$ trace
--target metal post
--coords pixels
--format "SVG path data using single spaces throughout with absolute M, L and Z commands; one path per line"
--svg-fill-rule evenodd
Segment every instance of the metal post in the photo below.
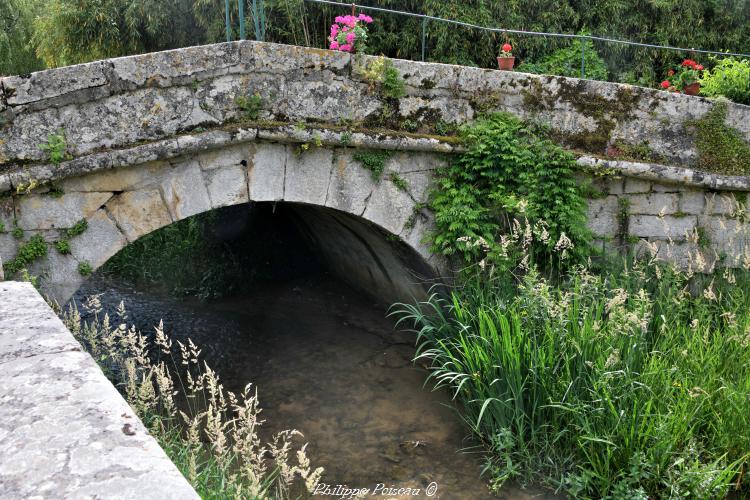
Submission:
M 422 27 L 422 40 L 421 55 L 421 59 L 424 63 L 425 60 L 426 50 L 426 36 L 427 18 L 425 17 L 423 18 Z
M 225 16 L 226 36 L 226 40 L 227 42 L 231 42 L 231 38 L 230 13 L 230 0 L 225 0 Z
M 238 0 L 238 11 L 240 30 L 240 40 L 245 40 L 245 25 L 244 6 L 245 0 Z
M 253 23 L 255 34 L 255 39 L 258 41 L 264 41 L 265 35 L 265 15 L 264 4 L 263 0 L 252 0 L 252 11 Z
M 585 45 L 583 40 L 580 41 L 581 45 L 581 78 L 585 80 Z

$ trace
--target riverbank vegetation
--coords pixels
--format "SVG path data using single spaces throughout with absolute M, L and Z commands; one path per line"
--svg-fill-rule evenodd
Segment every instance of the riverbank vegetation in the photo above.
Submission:
M 731 491 L 750 494 L 746 471 L 750 462 L 750 260 L 742 243 L 749 235 L 736 233 L 738 255 L 725 256 L 723 261 L 699 248 L 697 235 L 682 269 L 660 258 L 677 250 L 671 241 L 641 244 L 638 251 L 619 258 L 592 253 L 584 233 L 577 235 L 581 189 L 569 184 L 570 169 L 543 158 L 565 158 L 552 144 L 516 130 L 513 120 L 497 115 L 464 132 L 470 137 L 468 153 L 444 171 L 431 200 L 438 221 L 434 244 L 463 270 L 449 295 L 435 293 L 424 303 L 395 305 L 392 311 L 402 327 L 412 327 L 418 338 L 417 361 L 429 363 L 431 382 L 450 391 L 461 405 L 463 420 L 488 451 L 484 473 L 496 491 L 508 479 L 543 483 L 574 498 L 722 498 Z M 517 178 L 511 192 L 477 196 L 466 194 L 510 170 Z M 537 162 L 548 167 L 539 183 Z M 719 267 L 721 262 L 741 265 L 735 270 Z M 544 222 L 552 214 L 556 225 Z M 574 211 L 557 213 L 561 206 Z
M 98 298 L 94 296 L 85 303 L 86 313 L 93 319 L 84 322 L 75 304 L 62 316 L 65 324 L 103 369 L 171 459 L 202 498 L 226 498 L 273 499 L 294 497 L 304 491 L 312 492 L 323 472 L 322 468 L 313 468 L 305 452 L 307 445 L 297 446 L 301 433 L 295 430 L 287 430 L 275 434 L 269 442 L 262 442 L 260 434 L 263 423 L 257 391 L 248 384 L 242 394 L 234 394 L 224 389 L 218 375 L 201 359 L 201 350 L 188 339 L 186 344 L 174 342 L 165 334 L 163 324 L 158 325 L 152 334 L 145 335 L 128 326 L 125 308 L 121 303 L 115 319 L 103 314 Z

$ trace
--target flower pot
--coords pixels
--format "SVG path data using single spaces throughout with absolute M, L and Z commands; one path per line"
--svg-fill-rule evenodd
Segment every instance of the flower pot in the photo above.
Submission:
M 687 85 L 683 88 L 683 93 L 687 95 L 691 95 L 694 96 L 699 94 L 700 90 L 700 83 L 698 82 L 694 82 L 694 83 Z
M 514 65 L 515 57 L 497 57 L 498 64 L 499 70 L 512 71 Z

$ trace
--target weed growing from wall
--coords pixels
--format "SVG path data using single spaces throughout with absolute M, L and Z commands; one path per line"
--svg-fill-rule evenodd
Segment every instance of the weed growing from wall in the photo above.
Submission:
M 431 206 L 434 211 L 437 228 L 433 241 L 433 251 L 449 256 L 458 256 L 466 263 L 488 256 L 491 260 L 502 260 L 508 257 L 502 241 L 513 228 L 513 218 L 530 221 L 538 241 L 531 253 L 532 257 L 548 257 L 554 248 L 562 244 L 569 246 L 567 255 L 577 260 L 588 254 L 590 234 L 585 225 L 585 202 L 581 190 L 573 176 L 575 161 L 572 155 L 529 128 L 517 118 L 509 114 L 499 113 L 478 120 L 474 125 L 463 130 L 462 135 L 468 150 L 449 166 L 440 171 L 436 187 L 431 194 Z
M 249 120 L 254 121 L 258 119 L 260 115 L 260 111 L 262 110 L 263 102 L 259 93 L 254 93 L 246 96 L 239 96 L 235 98 L 235 102 L 239 108 L 243 111 L 244 117 Z
M 385 163 L 392 157 L 393 153 L 385 150 L 370 150 L 368 151 L 361 151 L 354 154 L 353 158 L 357 161 L 364 167 L 370 171 L 374 181 L 379 182 L 381 179 L 385 170 Z
M 46 256 L 48 251 L 46 242 L 41 235 L 34 235 L 25 243 L 21 245 L 15 257 L 5 264 L 5 270 L 8 276 L 10 276 L 26 268 L 33 262 Z
M 87 277 L 91 275 L 93 271 L 93 269 L 91 265 L 88 261 L 83 261 L 81 262 L 80 262 L 77 268 L 78 271 L 81 276 Z
M 47 154 L 49 161 L 54 164 L 58 164 L 64 160 L 70 160 L 72 157 L 68 151 L 68 146 L 63 129 L 58 129 L 56 133 L 50 134 L 47 137 L 47 142 L 43 144 L 39 144 L 38 148 Z

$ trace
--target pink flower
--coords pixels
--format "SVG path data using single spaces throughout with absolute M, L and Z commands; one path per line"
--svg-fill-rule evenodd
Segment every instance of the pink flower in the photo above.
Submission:
M 348 44 L 343 44 L 345 45 L 340 45 L 339 50 L 342 51 L 346 52 L 350 52 L 352 47 Z
M 342 23 L 344 22 L 344 18 L 341 16 L 337 16 L 335 19 L 335 23 Z
M 335 38 L 337 35 L 339 30 L 339 26 L 335 24 L 331 26 L 331 35 L 330 33 L 331 38 Z
M 346 35 L 346 40 L 347 44 L 353 44 L 353 43 L 355 39 L 355 33 L 351 32 Z
M 371 17 L 364 14 L 360 14 L 358 17 L 358 19 L 368 24 L 373 22 L 373 20 Z
M 336 41 L 332 41 L 330 45 L 330 50 L 339 50 L 340 48 L 340 46 L 338 42 Z

